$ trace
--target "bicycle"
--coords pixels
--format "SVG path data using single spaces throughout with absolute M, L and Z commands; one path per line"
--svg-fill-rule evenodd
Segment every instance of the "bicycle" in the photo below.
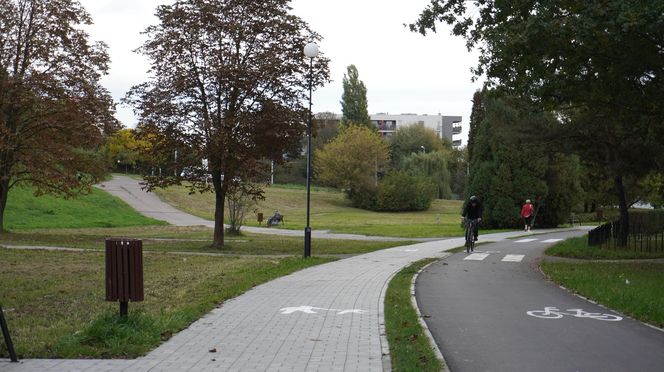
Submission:
M 477 219 L 467 219 L 466 222 L 465 245 L 466 249 L 466 253 L 469 253 L 474 251 L 475 242 L 474 237 L 474 231 L 476 227 L 477 223 Z
M 597 320 L 608 321 L 621 321 L 623 318 L 619 316 L 610 314 L 595 313 L 587 312 L 581 309 L 567 309 L 565 312 L 555 307 L 545 307 L 544 310 L 537 310 L 527 311 L 527 314 L 531 316 L 546 319 L 559 319 L 566 315 L 575 317 L 580 318 L 588 318 Z

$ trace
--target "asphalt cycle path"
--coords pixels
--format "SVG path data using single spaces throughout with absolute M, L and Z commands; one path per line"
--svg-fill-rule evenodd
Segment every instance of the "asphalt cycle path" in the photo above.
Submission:
M 416 283 L 416 297 L 421 312 L 451 371 L 664 371 L 664 332 L 628 318 L 569 293 L 555 284 L 545 280 L 538 268 L 538 263 L 544 250 L 555 242 L 571 236 L 579 236 L 583 232 L 565 232 L 500 241 L 490 244 L 476 246 L 474 254 L 458 253 L 434 264 L 421 273 Z

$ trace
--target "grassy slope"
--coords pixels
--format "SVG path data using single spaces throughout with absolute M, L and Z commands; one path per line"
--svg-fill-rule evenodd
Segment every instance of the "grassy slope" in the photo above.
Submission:
M 664 273 L 664 264 L 627 262 L 623 263 L 592 262 L 584 263 L 544 262 L 542 266 L 543 271 L 555 281 L 572 290 L 616 310 L 657 326 L 664 327 Z
M 124 323 L 116 316 L 118 304 L 104 302 L 104 285 L 103 254 L 98 252 L 80 253 L 6 250 L 0 248 L 0 283 L 12 283 L 12 285 L 0 285 L 0 294 L 15 345 L 20 357 L 61 357 L 65 358 L 86 357 L 134 357 L 145 353 L 225 300 L 238 295 L 256 285 L 309 266 L 329 261 L 329 259 L 316 258 L 309 260 L 298 259 L 191 257 L 163 255 L 145 255 L 145 302 L 129 305 L 131 317 Z M 0 342 L 0 354 L 5 356 L 4 345 Z
M 429 211 L 419 212 L 387 213 L 367 211 L 351 207 L 344 194 L 338 191 L 317 188 L 312 190 L 311 221 L 314 229 L 343 233 L 354 233 L 372 235 L 411 237 L 438 237 L 463 235 L 460 220 L 461 201 L 435 200 Z M 266 219 L 277 210 L 285 215 L 286 223 L 282 228 L 301 230 L 305 226 L 306 208 L 306 194 L 302 187 L 282 186 L 276 185 L 265 189 L 266 200 L 259 203 L 258 210 L 264 213 Z M 185 187 L 174 187 L 164 190 L 157 190 L 158 195 L 165 201 L 183 210 L 206 219 L 213 219 L 214 205 L 212 194 L 199 194 L 189 195 Z M 252 213 L 246 217 L 248 226 L 258 226 L 255 215 Z
M 157 225 L 165 223 L 141 215 L 134 210 L 121 200 L 101 190 L 94 189 L 91 194 L 69 199 L 58 198 L 50 195 L 35 197 L 31 188 L 27 187 L 16 187 L 10 190 L 5 216 L 5 229 L 12 230 L 43 228 L 59 228 L 70 227 L 74 228 L 97 227 L 113 227 L 128 226 Z

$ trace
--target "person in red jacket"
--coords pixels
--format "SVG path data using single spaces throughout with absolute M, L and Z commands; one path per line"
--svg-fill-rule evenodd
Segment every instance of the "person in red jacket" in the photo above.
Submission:
M 533 216 L 534 208 L 530 200 L 526 200 L 526 202 L 523 206 L 521 210 L 521 219 L 522 217 L 525 223 L 525 231 L 530 231 Z

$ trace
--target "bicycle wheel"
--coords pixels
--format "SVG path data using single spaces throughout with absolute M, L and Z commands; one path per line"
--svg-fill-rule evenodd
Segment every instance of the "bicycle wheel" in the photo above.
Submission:
M 527 311 L 527 314 L 534 317 L 546 319 L 559 319 L 563 317 L 563 315 L 558 313 L 551 312 L 543 310 L 535 310 L 533 311 Z
M 598 320 L 607 321 L 621 321 L 623 318 L 619 316 L 610 314 L 602 314 L 598 315 L 595 315 L 589 316 L 590 318 Z
M 472 232 L 470 228 L 467 228 L 466 233 L 465 240 L 466 238 L 465 245 L 466 249 L 466 253 L 470 253 L 472 246 L 471 248 L 472 240 Z

